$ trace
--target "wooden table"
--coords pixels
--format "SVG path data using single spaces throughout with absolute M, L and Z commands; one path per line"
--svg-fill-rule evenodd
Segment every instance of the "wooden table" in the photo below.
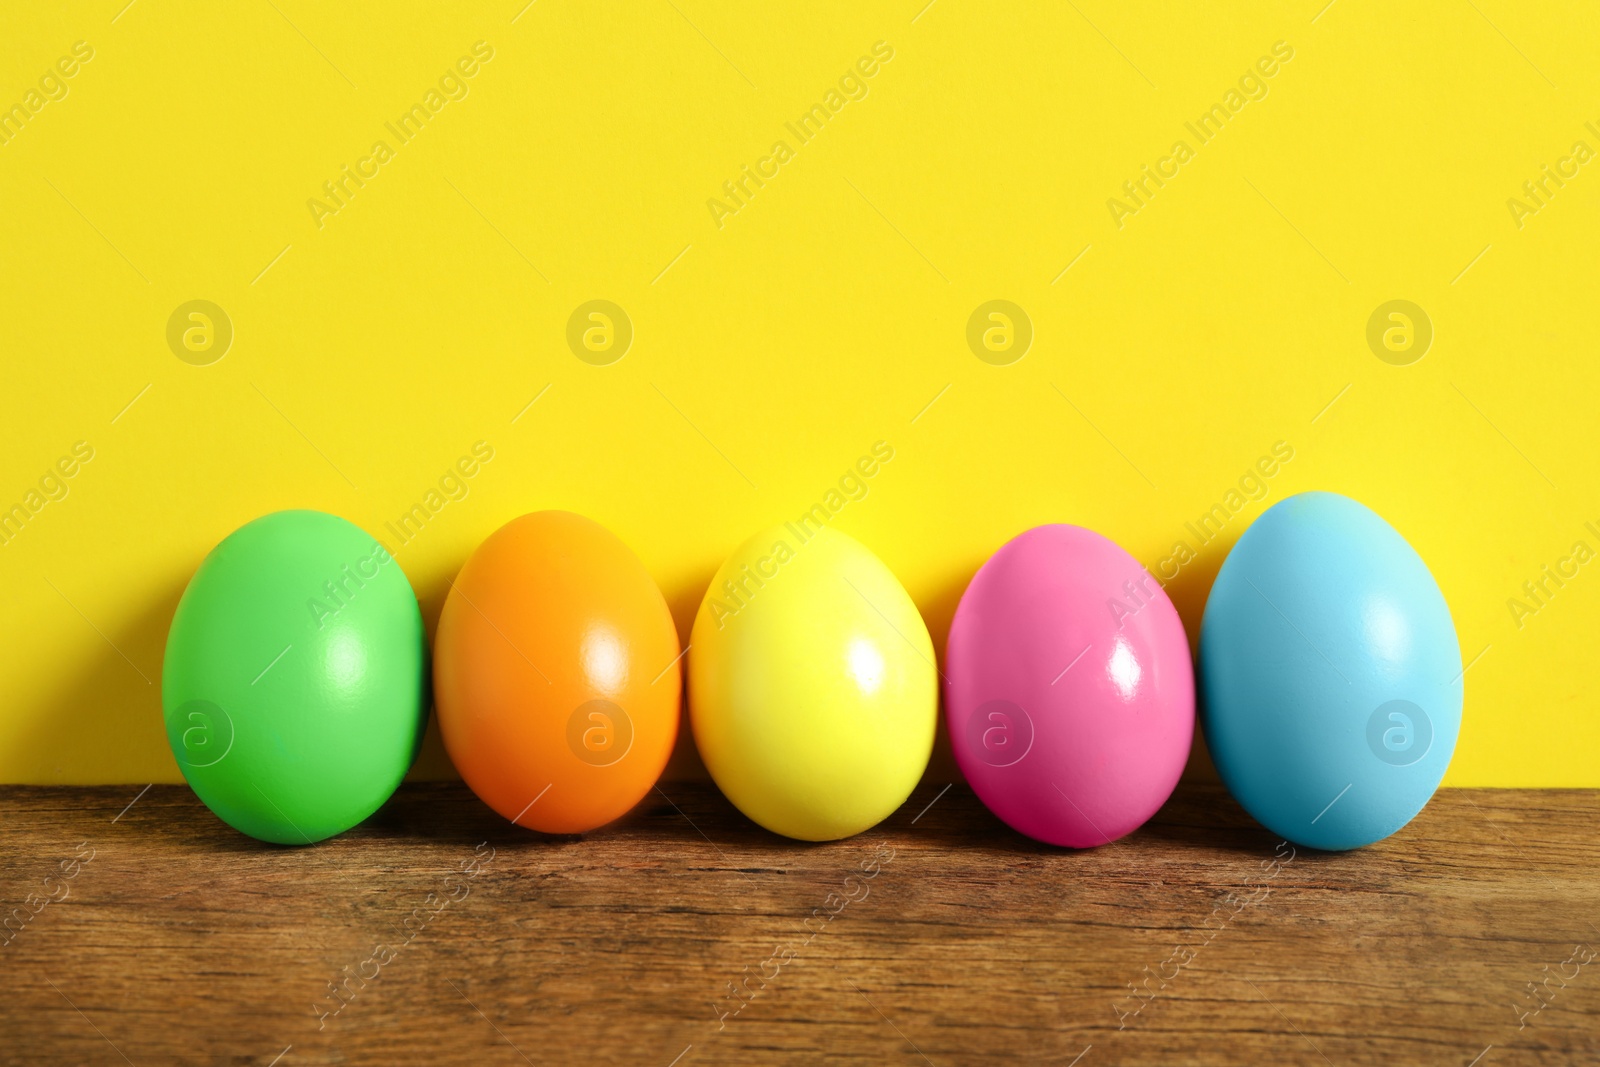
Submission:
M 877 831 L 827 846 L 785 842 L 751 825 L 707 785 L 667 784 L 621 824 L 582 838 L 545 838 L 510 827 L 458 785 L 410 785 L 363 828 L 309 849 L 263 846 L 226 828 L 181 787 L 128 788 L 0 790 L 0 898 L 13 917 L 0 957 L 0 1056 L 6 1063 L 503 1064 L 915 1063 L 1473 1065 L 1600 1063 L 1600 897 L 1595 792 L 1447 790 L 1398 837 L 1353 854 L 1323 854 L 1281 846 L 1214 786 L 1187 785 L 1152 823 L 1127 840 L 1082 853 L 1045 848 L 1005 829 L 963 788 L 926 784 Z

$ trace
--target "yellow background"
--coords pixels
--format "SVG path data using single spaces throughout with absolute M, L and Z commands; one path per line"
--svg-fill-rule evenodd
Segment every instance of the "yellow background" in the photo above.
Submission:
M 1600 785 L 1592 662 L 1600 614 L 1600 563 L 1587 566 L 1519 629 L 1506 602 L 1600 523 L 1597 481 L 1595 295 L 1600 163 L 1590 163 L 1519 229 L 1506 203 L 1600 124 L 1600 20 L 1587 6 L 1473 1 L 1128 7 L 1109 3 L 838 2 L 761 8 L 702 0 L 414 6 L 255 0 L 226 4 L 110 1 L 6 8 L 0 16 L 0 105 L 19 100 L 80 39 L 95 55 L 0 152 L 0 502 L 9 507 L 81 439 L 96 455 L 0 554 L 4 702 L 0 710 L 0 781 L 83 783 L 181 781 L 160 724 L 159 673 L 167 625 L 186 580 L 209 547 L 251 517 L 290 506 L 330 510 L 379 535 L 479 439 L 496 455 L 399 555 L 432 627 L 449 579 L 481 538 L 519 512 L 559 506 L 592 515 L 630 543 L 659 580 L 685 636 L 706 581 L 745 535 L 802 512 L 879 439 L 896 455 L 835 524 L 880 554 L 918 603 L 940 648 L 965 581 L 1001 542 L 1039 522 L 1079 522 L 1113 537 L 1149 567 L 1277 441 L 1296 455 L 1171 588 L 1192 635 L 1225 547 L 1271 502 L 1309 488 L 1347 492 L 1382 513 L 1427 559 L 1452 608 L 1467 671 L 1465 720 L 1450 785 Z M 495 55 L 344 208 L 318 228 L 306 204 L 481 39 Z M 1420 363 L 1391 367 L 1368 350 L 1365 323 L 1377 305 L 1398 297 L 1425 308 L 1437 335 Z M 972 309 L 997 297 L 1024 307 L 1036 332 L 1030 352 L 1010 367 L 981 363 L 964 340 Z M 210 367 L 181 363 L 165 343 L 168 316 L 192 298 L 217 302 L 236 330 L 230 352 Z M 620 363 L 592 367 L 566 347 L 568 315 L 594 297 L 625 308 L 636 336 Z M 895 53 L 810 144 L 784 130 L 880 40 Z M 1280 40 L 1295 53 L 1209 145 L 1185 130 Z M 1106 202 L 1182 137 L 1197 155 L 1119 230 Z M 706 202 L 782 138 L 795 158 L 719 229 Z M 449 773 L 433 737 L 417 774 Z

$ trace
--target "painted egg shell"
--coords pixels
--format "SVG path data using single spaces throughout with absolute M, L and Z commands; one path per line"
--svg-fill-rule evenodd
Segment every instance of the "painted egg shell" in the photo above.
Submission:
M 978 571 L 959 603 L 946 646 L 947 721 L 957 762 L 976 794 L 999 818 L 1022 833 L 1048 843 L 1081 848 L 1103 844 L 1127 834 L 1146 822 L 1170 796 L 1188 759 L 1195 725 L 1193 669 L 1183 625 L 1162 588 L 1131 555 L 1107 538 L 1081 527 L 1057 524 L 1032 528 L 1001 547 Z
M 1407 542 L 1375 512 L 1343 495 L 1316 491 L 1287 498 L 1265 512 L 1241 537 L 1221 568 L 1206 605 L 1201 635 L 1202 722 L 1211 754 L 1226 785 L 1253 817 L 1275 833 L 1304 846 L 1337 850 L 1364 846 L 1398 831 L 1420 811 L 1437 788 L 1449 764 L 1459 733 L 1463 695 L 1460 651 L 1448 607 L 1427 566 Z
M 670 756 L 678 728 L 681 697 L 680 643 L 666 601 L 644 565 L 617 536 L 590 519 L 564 511 L 543 511 L 514 519 L 488 537 L 467 560 L 448 594 L 436 632 L 434 669 L 437 712 L 445 748 L 469 787 L 494 810 L 519 825 L 547 833 L 582 833 L 621 817 L 652 789 Z
M 787 837 L 815 841 L 849 837 L 875 825 L 904 803 L 926 769 L 936 730 L 938 693 L 933 645 L 917 608 L 890 570 L 859 542 L 831 528 L 787 525 L 760 532 L 733 553 L 717 572 L 695 619 L 689 656 L 690 712 L 694 738 L 710 774 L 730 801 L 756 823 Z
M 315 511 L 282 511 L 254 520 L 229 535 L 203 560 L 180 600 L 167 639 L 162 680 L 164 718 L 169 741 L 184 775 L 202 801 L 223 820 L 248 835 L 274 843 L 307 844 L 347 830 L 374 812 L 395 790 L 417 754 L 427 715 L 427 647 L 418 602 L 397 561 L 372 537 L 345 519 Z

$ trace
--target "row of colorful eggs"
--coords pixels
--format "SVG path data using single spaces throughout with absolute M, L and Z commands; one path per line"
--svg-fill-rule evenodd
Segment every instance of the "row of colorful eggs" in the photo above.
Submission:
M 513 824 L 550 833 L 584 833 L 623 815 L 654 788 L 677 738 L 685 658 L 692 734 L 709 773 L 730 801 L 759 825 L 797 840 L 834 840 L 864 831 L 901 806 L 923 775 L 934 747 L 941 683 L 956 762 L 980 799 L 1005 823 L 1041 841 L 1079 848 L 1107 843 L 1143 825 L 1170 796 L 1189 757 L 1196 719 L 1195 673 L 1184 628 L 1159 582 L 1116 543 L 1079 526 L 1037 526 L 1002 546 L 973 577 L 952 620 L 942 672 L 925 623 L 895 575 L 860 543 L 825 525 L 785 525 L 751 537 L 716 572 L 683 648 L 663 596 L 638 558 L 603 526 L 568 512 L 525 514 L 492 534 L 468 559 L 445 598 L 431 657 L 431 691 L 446 751 L 472 791 Z M 1459 733 L 1463 671 L 1450 613 L 1424 562 L 1384 520 L 1354 500 L 1321 491 L 1284 499 L 1248 528 L 1222 566 L 1206 604 L 1200 643 L 1201 720 L 1217 770 L 1240 804 L 1276 834 L 1314 848 L 1349 849 L 1389 836 L 1419 812 L 1441 781 Z M 429 711 L 430 657 L 418 603 L 396 560 L 354 524 L 316 511 L 283 511 L 250 522 L 219 543 L 193 576 L 171 623 L 162 680 L 167 735 L 184 774 L 203 802 L 233 827 L 268 842 L 311 843 L 355 826 L 387 801 L 416 757 Z

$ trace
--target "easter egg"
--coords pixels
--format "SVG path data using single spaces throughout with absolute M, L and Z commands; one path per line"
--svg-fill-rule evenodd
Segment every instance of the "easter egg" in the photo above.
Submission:
M 909 596 L 889 569 L 857 541 L 831 528 L 804 522 L 775 527 L 751 538 L 726 560 L 715 576 L 694 620 L 689 653 L 690 717 L 695 742 L 711 776 L 730 801 L 757 824 L 790 838 L 818 841 L 848 837 L 876 825 L 904 802 L 926 770 L 938 719 L 935 655 L 925 624 Z
M 1047 843 L 1081 848 L 1100 845 L 1125 835 L 1146 822 L 1171 795 L 1189 756 L 1195 721 L 1192 663 L 1183 625 L 1161 586 L 1132 556 L 1107 538 L 1080 526 L 1059 524 L 1036 527 L 1007 542 L 976 573 L 957 607 L 946 646 L 946 718 L 957 762 L 976 794 L 995 815 L 1018 831 Z
M 582 833 L 622 816 L 652 789 L 670 756 L 678 728 L 681 691 L 680 642 L 664 597 L 643 564 L 616 535 L 588 518 L 562 511 L 544 511 L 516 518 L 493 533 L 472 553 L 448 592 L 435 637 L 434 679 L 437 713 L 445 749 L 468 785 L 486 804 L 517 825 L 548 833 Z
M 310 844 L 346 830 L 372 814 L 394 791 L 416 756 L 427 713 L 427 648 L 418 602 L 399 564 L 378 541 L 342 517 L 297 509 L 270 514 L 244 525 L 219 543 L 199 566 L 179 602 L 168 634 L 162 677 L 163 710 L 168 740 L 183 774 L 202 802 L 231 826 L 261 840 L 286 844 Z
M 1308 847 L 1341 850 L 1370 844 L 1398 831 L 1421 810 L 1439 785 L 1453 753 L 1461 722 L 1463 669 L 1450 611 L 1428 568 L 1406 540 L 1373 511 L 1341 494 L 1314 492 L 1289 497 L 1266 511 L 1238 540 L 1217 576 L 1204 611 L 1200 649 L 1204 733 L 1221 778 L 1246 810 L 1273 833 Z

